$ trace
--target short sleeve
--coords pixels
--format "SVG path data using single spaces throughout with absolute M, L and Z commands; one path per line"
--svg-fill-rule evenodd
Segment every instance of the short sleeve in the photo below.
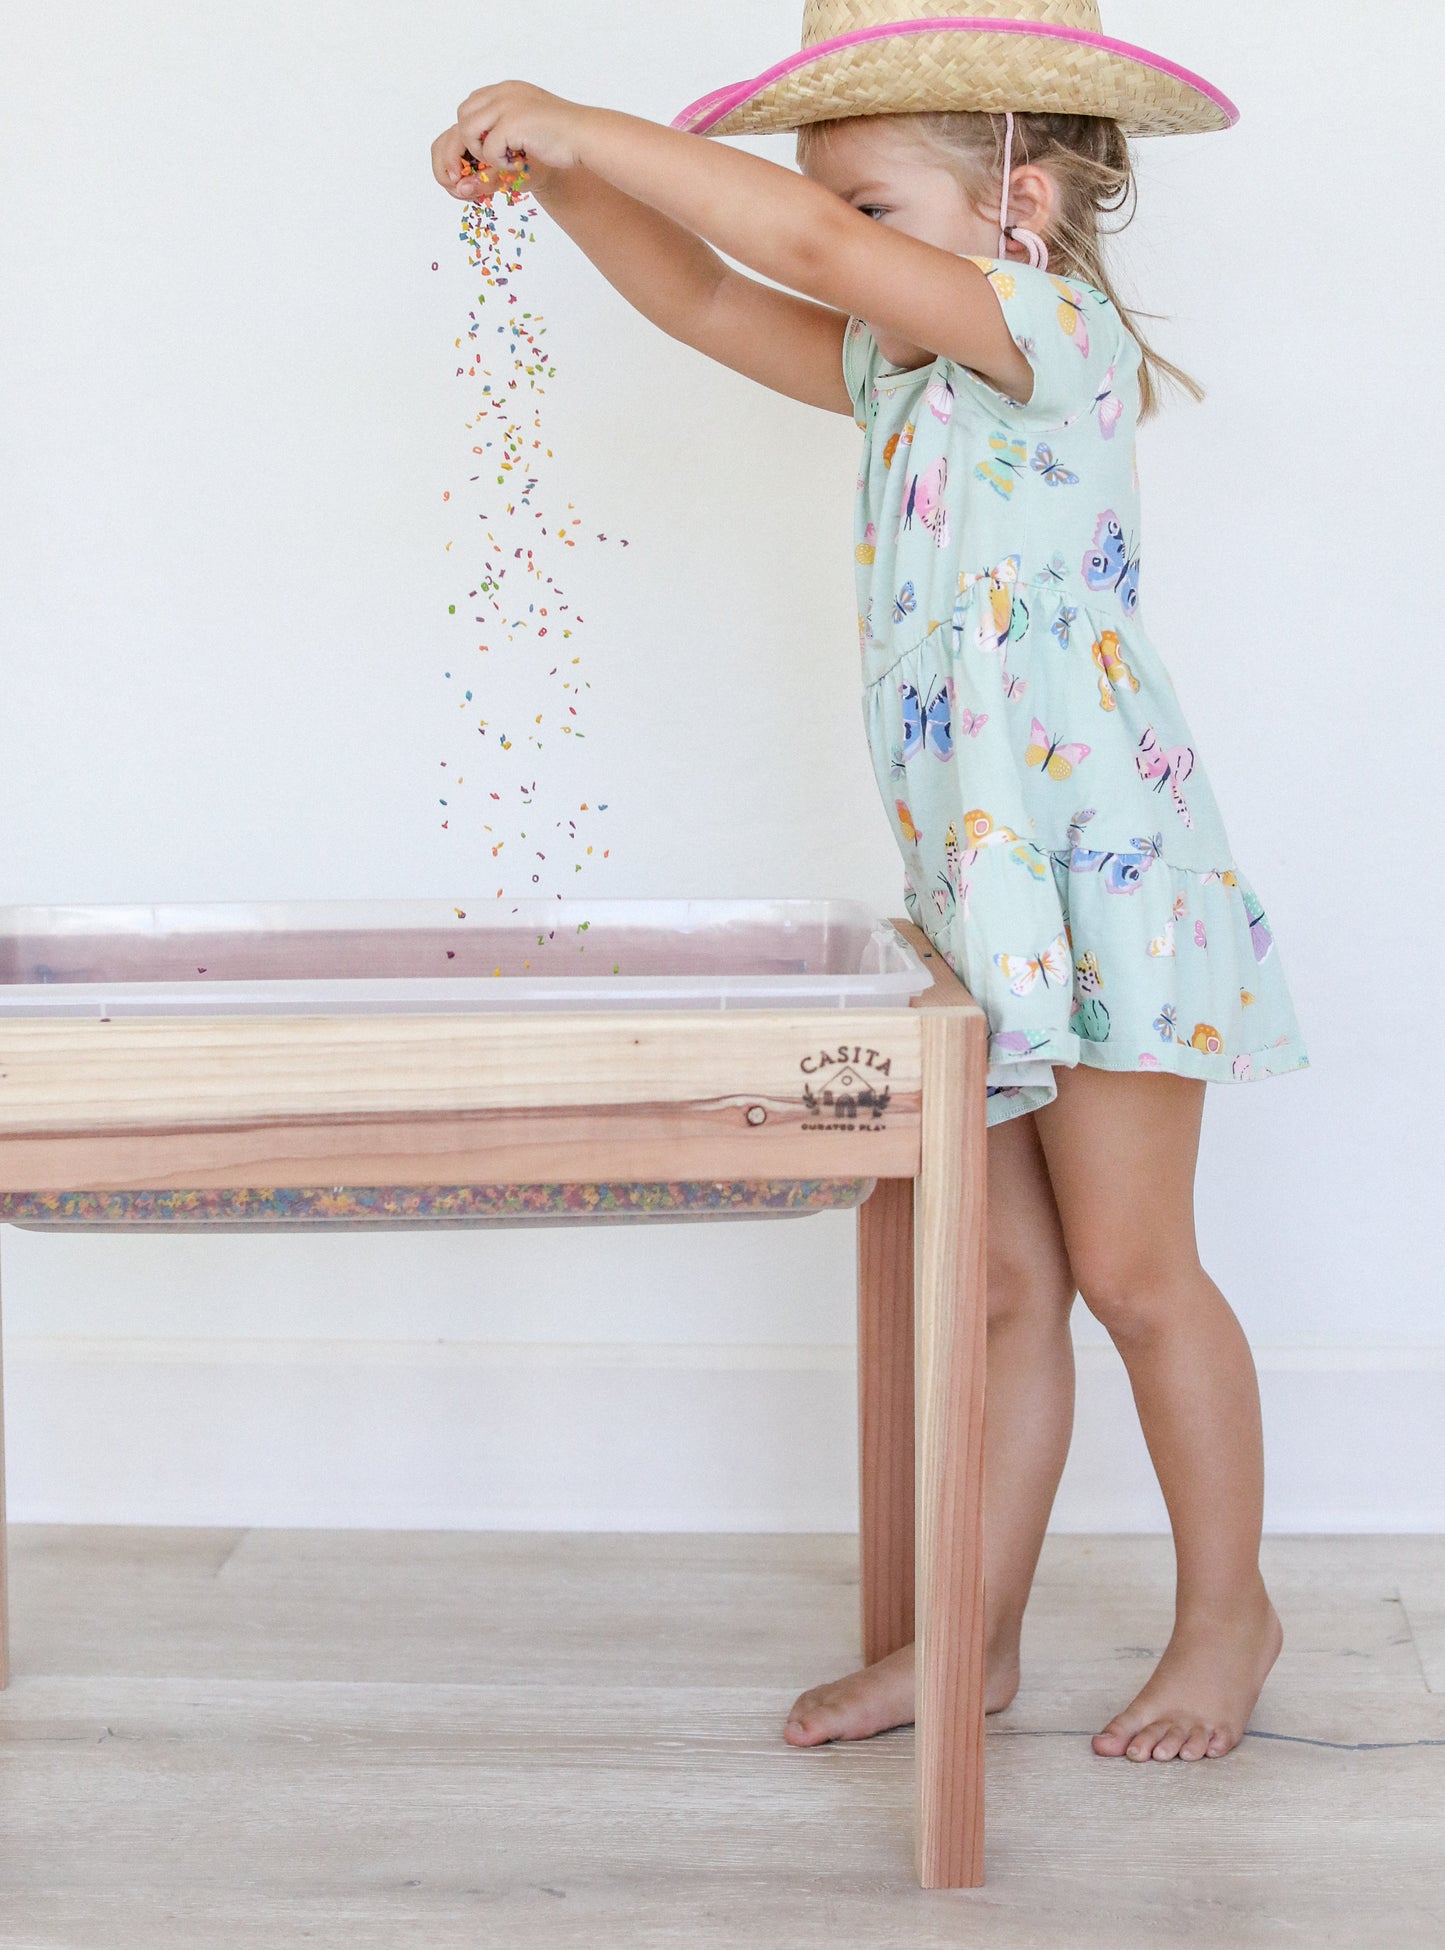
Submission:
M 1034 370 L 1034 390 L 1027 405 L 1012 400 L 973 373 L 958 368 L 971 390 L 984 396 L 993 411 L 1031 425 L 1053 427 L 1089 409 L 1113 379 L 1120 382 L 1137 367 L 1137 347 L 1110 298 L 1082 280 L 1063 278 L 1028 266 L 980 257 L 971 258 L 988 277 L 1013 337 Z
M 855 417 L 860 425 L 866 429 L 871 392 L 879 357 L 877 340 L 861 318 L 852 317 L 844 334 L 842 363 L 845 382 L 855 407 Z

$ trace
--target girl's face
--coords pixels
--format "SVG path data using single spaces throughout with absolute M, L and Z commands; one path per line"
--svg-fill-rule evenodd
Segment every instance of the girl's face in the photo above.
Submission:
M 834 123 L 812 151 L 804 173 L 874 220 L 889 225 L 956 255 L 996 256 L 999 248 L 999 227 L 973 207 L 956 176 L 909 135 L 890 125 L 891 117 L 877 116 Z M 935 354 L 887 332 L 877 332 L 880 351 L 890 365 L 907 368 L 932 362 Z

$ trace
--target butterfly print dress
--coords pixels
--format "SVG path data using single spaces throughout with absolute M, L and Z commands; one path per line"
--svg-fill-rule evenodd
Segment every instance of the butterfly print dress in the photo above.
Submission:
M 875 775 L 906 865 L 905 906 L 986 1012 L 991 1030 L 987 1117 L 990 1126 L 1053 1101 L 1055 1065 L 1178 1073 L 1211 1081 L 1247 1081 L 1308 1067 L 1277 947 L 1259 895 L 1239 868 L 1173 683 L 1140 622 L 1140 515 L 1135 451 L 1140 353 L 1115 306 L 1091 285 L 979 258 L 1036 380 L 1029 404 L 1019 405 L 946 357 L 913 371 L 889 367 L 863 321 L 849 321 L 843 367 L 864 436 L 855 532 L 864 716 Z

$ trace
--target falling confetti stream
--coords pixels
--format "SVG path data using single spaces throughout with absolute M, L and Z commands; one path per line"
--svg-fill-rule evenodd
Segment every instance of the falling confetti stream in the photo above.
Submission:
M 495 195 L 466 205 L 459 235 L 485 285 L 455 346 L 462 356 L 454 375 L 475 389 L 467 433 L 463 484 L 442 494 L 455 528 L 445 547 L 462 576 L 448 613 L 466 633 L 445 672 L 476 745 L 460 763 L 442 762 L 441 825 L 452 831 L 468 776 L 481 794 L 483 834 L 497 875 L 496 897 L 565 894 L 588 862 L 611 857 L 591 822 L 609 806 L 592 797 L 573 803 L 548 828 L 532 758 L 552 740 L 586 740 L 586 680 L 579 640 L 586 619 L 576 613 L 559 578 L 566 551 L 589 539 L 572 501 L 557 514 L 539 405 L 556 370 L 542 344 L 547 330 L 541 313 L 523 308 L 517 282 L 527 248 L 536 242 L 537 205 L 528 202 L 524 170 L 502 172 Z M 502 660 L 511 684 L 489 682 L 488 659 Z M 519 671 L 530 703 L 517 710 Z M 509 364 L 502 369 L 486 360 L 499 350 Z M 506 720 L 489 700 L 506 695 Z

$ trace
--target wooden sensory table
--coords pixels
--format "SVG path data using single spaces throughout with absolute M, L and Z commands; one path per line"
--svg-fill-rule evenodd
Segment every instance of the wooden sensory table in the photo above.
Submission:
M 633 1184 L 677 1180 L 878 1180 L 858 1211 L 861 1621 L 863 1659 L 873 1662 L 917 1637 L 915 1864 L 925 1888 L 978 1887 L 984 1882 L 983 1492 L 986 1017 L 917 928 L 894 922 L 925 960 L 934 984 L 908 1008 L 208 1018 L 24 1019 L 0 1023 L 0 1194 L 316 1187 Z M 823 1108 L 807 1077 L 845 1044 L 888 1091 L 883 1112 L 852 1120 Z M 5 1683 L 3 1477 L 0 1472 L 0 1684 Z

